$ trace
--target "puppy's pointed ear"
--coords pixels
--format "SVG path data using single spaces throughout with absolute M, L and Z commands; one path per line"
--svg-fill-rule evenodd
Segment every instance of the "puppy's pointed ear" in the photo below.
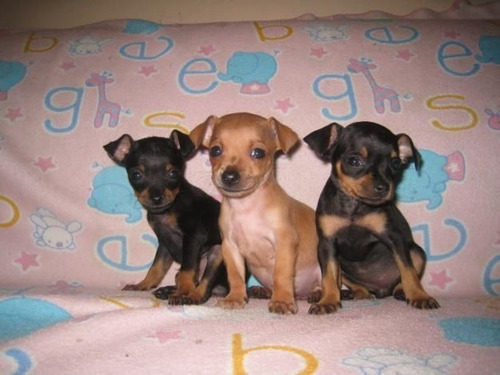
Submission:
M 108 154 L 109 157 L 119 165 L 124 165 L 125 160 L 127 156 L 130 152 L 134 145 L 134 141 L 130 135 L 124 134 L 118 140 L 109 143 L 103 147 Z
M 195 146 L 193 142 L 189 136 L 177 130 L 173 130 L 170 136 L 170 139 L 180 151 L 183 156 L 185 158 L 189 156 L 193 150 L 194 150 Z
M 277 139 L 277 150 L 282 152 L 288 154 L 292 149 L 300 140 L 299 136 L 290 128 L 272 117 L 267 120 L 269 124 L 273 129 Z
M 336 123 L 331 123 L 331 124 L 312 132 L 303 139 L 317 155 L 322 159 L 329 161 L 334 147 L 338 139 L 343 128 L 342 126 Z
M 194 145 L 195 149 L 197 149 L 202 146 L 207 147 L 209 146 L 210 142 L 213 132 L 213 130 L 218 120 L 218 117 L 212 115 L 212 116 L 208 117 L 205 121 L 197 126 L 190 132 L 189 136 L 192 141 Z
M 415 164 L 416 171 L 419 171 L 421 167 L 422 161 L 421 156 L 417 149 L 415 148 L 413 143 L 411 139 L 408 135 L 404 134 L 399 134 L 395 137 L 397 137 L 399 156 L 400 160 L 405 164 L 409 163 L 412 159 Z

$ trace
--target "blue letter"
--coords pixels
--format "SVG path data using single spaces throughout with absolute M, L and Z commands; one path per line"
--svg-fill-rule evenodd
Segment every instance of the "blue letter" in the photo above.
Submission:
M 137 266 L 133 266 L 128 264 L 128 252 L 126 236 L 118 235 L 116 236 L 112 236 L 106 237 L 100 240 L 97 245 L 97 250 L 98 256 L 104 263 L 113 268 L 125 271 L 133 272 L 147 270 L 151 266 L 152 262 L 143 265 Z M 105 246 L 111 242 L 118 242 L 120 250 L 121 256 L 119 261 L 112 260 L 105 252 Z M 143 239 L 151 243 L 157 247 L 157 242 L 152 236 L 148 235 L 144 235 Z
M 476 74 L 481 68 L 480 64 L 472 63 L 472 68 L 467 71 L 458 71 L 453 69 L 446 64 L 448 64 L 446 60 L 451 59 L 474 56 L 469 48 L 463 44 L 453 41 L 449 41 L 441 45 L 438 50 L 437 57 L 439 63 L 444 70 L 450 74 L 460 76 L 470 76 Z M 445 53 L 449 46 L 453 46 L 458 48 L 463 52 L 453 53 Z
M 419 37 L 419 32 L 415 28 L 408 26 L 398 25 L 397 28 L 409 30 L 410 32 L 409 36 L 403 39 L 396 39 L 392 31 L 387 27 L 382 27 L 370 29 L 365 32 L 365 36 L 369 39 L 380 43 L 387 44 L 401 44 L 408 43 L 414 40 Z M 380 32 L 378 37 L 374 34 L 379 31 Z
M 83 92 L 83 88 L 64 87 L 60 87 L 52 90 L 46 95 L 45 100 L 45 105 L 48 109 L 59 113 L 71 110 L 73 111 L 72 115 L 71 122 L 67 127 L 63 128 L 57 128 L 53 126 L 50 119 L 45 120 L 45 126 L 48 131 L 55 133 L 63 133 L 72 131 L 76 127 L 78 119 L 79 109 L 80 109 Z M 53 105 L 52 100 L 53 96 L 61 92 L 66 92 L 75 93 L 76 97 L 75 101 L 71 103 L 66 106 L 57 107 Z
M 147 44 L 146 41 L 129 43 L 125 45 L 120 48 L 120 54 L 126 58 L 137 60 L 154 60 L 168 53 L 172 49 L 174 45 L 173 41 L 169 38 L 160 35 L 157 39 L 159 41 L 166 41 L 166 48 L 159 53 L 155 55 L 150 56 L 146 55 L 146 48 Z M 135 45 L 138 49 L 133 55 L 130 51 Z
M 488 293 L 494 296 L 500 296 L 500 294 L 496 292 L 495 291 L 493 287 L 495 284 L 499 284 L 500 283 L 500 279 L 499 277 L 495 278 L 494 279 L 492 275 L 496 266 L 500 265 L 500 255 L 497 255 L 489 262 L 485 270 L 483 279 L 484 285 L 485 288 Z
M 467 233 L 465 228 L 462 223 L 454 219 L 448 218 L 444 220 L 444 224 L 450 227 L 454 228 L 458 231 L 459 237 L 456 246 L 449 251 L 445 253 L 438 255 L 432 255 L 432 252 L 430 240 L 430 229 L 428 224 L 423 224 L 415 226 L 412 229 L 413 233 L 419 231 L 423 232 L 423 240 L 424 242 L 423 247 L 426 254 L 428 262 L 434 262 L 443 260 L 454 256 L 464 248 L 466 241 L 467 237 Z
M 203 94 L 212 91 L 217 87 L 218 83 L 217 81 L 213 81 L 207 86 L 203 89 L 196 90 L 188 87 L 185 81 L 187 75 L 202 75 L 213 74 L 217 72 L 216 65 L 209 59 L 203 58 L 199 58 L 188 61 L 182 68 L 179 74 L 179 84 L 183 90 L 191 94 Z M 208 65 L 207 69 L 203 70 L 190 70 L 191 66 L 198 63 L 204 63 Z
M 331 113 L 327 108 L 322 108 L 322 114 L 330 120 L 337 121 L 344 121 L 352 118 L 357 114 L 357 109 L 356 102 L 352 85 L 349 75 L 324 74 L 320 76 L 314 81 L 313 86 L 313 90 L 316 95 L 321 98 L 327 100 L 339 100 L 347 98 L 350 110 L 350 113 L 340 116 L 336 116 Z M 320 87 L 323 82 L 331 80 L 342 80 L 346 87 L 345 92 L 338 95 L 328 95 L 323 92 Z

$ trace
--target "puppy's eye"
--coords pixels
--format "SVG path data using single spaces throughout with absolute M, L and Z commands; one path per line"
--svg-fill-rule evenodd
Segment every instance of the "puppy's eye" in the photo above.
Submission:
M 172 169 L 168 171 L 168 177 L 172 179 L 176 179 L 180 177 L 180 171 L 176 169 Z
M 257 159 L 261 159 L 265 157 L 266 155 L 266 151 L 260 148 L 254 148 L 256 149 L 252 149 L 251 154 L 250 154 L 252 158 Z
M 132 181 L 136 182 L 140 181 L 143 177 L 143 173 L 137 170 L 134 170 L 130 172 L 129 176 Z
M 222 153 L 222 148 L 219 146 L 214 146 L 210 148 L 209 153 L 211 157 L 217 157 L 221 155 Z
M 351 167 L 355 168 L 359 168 L 364 166 L 364 162 L 360 157 L 354 156 L 352 156 L 347 159 L 347 164 Z
M 391 161 L 391 165 L 392 169 L 397 171 L 398 170 L 401 168 L 402 164 L 401 160 L 398 158 L 393 158 Z

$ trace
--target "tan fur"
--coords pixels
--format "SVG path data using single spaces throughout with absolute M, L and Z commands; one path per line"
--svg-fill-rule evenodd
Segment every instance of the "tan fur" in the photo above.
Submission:
M 420 275 L 423 271 L 423 265 L 420 261 L 415 267 L 407 267 L 396 253 L 394 256 L 395 260 L 401 275 L 401 284 L 395 287 L 395 292 L 402 288 L 406 296 L 407 301 L 411 306 L 420 308 L 427 305 L 433 299 L 424 289 L 420 280 Z
M 319 229 L 320 228 L 322 232 L 325 237 L 330 238 L 334 236 L 339 230 L 346 226 L 350 225 L 350 221 L 344 218 L 334 215 L 323 215 L 318 218 Z
M 356 219 L 356 224 L 369 230 L 375 233 L 379 234 L 384 232 L 387 220 L 386 215 L 383 213 L 374 212 L 376 213 L 371 213 L 364 216 L 357 220 Z
M 225 308 L 242 308 L 247 300 L 245 284 L 245 262 L 259 282 L 273 291 L 269 307 L 270 312 L 285 313 L 298 311 L 294 298 L 306 298 L 320 285 L 321 275 L 317 258 L 317 239 L 314 210 L 289 196 L 277 183 L 275 175 L 275 154 L 280 151 L 288 153 L 299 140 L 297 133 L 273 118 L 266 119 L 256 115 L 245 113 L 236 113 L 219 118 L 212 116 L 194 129 L 190 135 L 196 146 L 202 145 L 208 148 L 219 147 L 222 151 L 221 156 L 211 157 L 213 183 L 223 195 L 219 224 L 223 238 L 222 249 L 223 257 L 227 267 L 230 291 L 227 297 L 218 304 Z M 228 170 L 238 171 L 241 179 L 233 189 L 227 189 L 223 180 L 223 173 Z M 258 159 L 251 157 L 251 152 L 255 147 L 265 151 L 265 157 Z
M 176 291 L 172 296 L 173 298 L 181 296 L 188 295 L 194 291 L 196 287 L 195 281 L 196 279 L 196 273 L 193 269 L 189 271 L 180 271 L 177 275 L 177 287 Z
M 172 259 L 168 261 L 160 257 L 157 262 L 152 265 L 147 274 L 145 278 L 139 283 L 135 285 L 128 285 L 122 289 L 124 290 L 149 290 L 158 286 L 173 263 Z

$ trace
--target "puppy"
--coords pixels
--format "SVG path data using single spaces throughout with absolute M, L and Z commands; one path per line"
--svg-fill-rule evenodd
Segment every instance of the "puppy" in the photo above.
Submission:
M 227 268 L 230 290 L 226 298 L 218 302 L 220 307 L 231 309 L 243 308 L 247 300 L 245 284 L 245 261 L 252 274 L 263 286 L 272 290 L 269 311 L 284 314 L 297 312 L 295 297 L 302 299 L 318 293 L 321 281 L 321 274 L 317 258 L 317 236 L 314 210 L 287 195 L 277 183 L 275 173 L 275 157 L 278 152 L 288 153 L 300 140 L 296 133 L 273 118 L 266 119 L 250 113 L 234 113 L 219 118 L 212 116 L 193 130 L 190 135 L 196 147 L 206 146 L 209 150 L 213 182 L 223 196 L 219 224 L 223 239 L 222 246 L 223 258 Z
M 426 262 L 425 252 L 414 242 L 409 225 L 395 204 L 395 187 L 399 179 L 403 166 L 413 159 L 418 171 L 422 160 L 410 137 L 405 134 L 395 135 L 383 126 L 368 122 L 358 122 L 344 128 L 335 122 L 304 137 L 305 142 L 323 159 L 332 164 L 332 172 L 319 198 L 316 215 L 319 238 L 318 255 L 322 273 L 322 299 L 311 306 L 309 312 L 313 314 L 334 313 L 340 306 L 340 283 L 348 287 L 355 299 L 368 298 L 372 292 L 379 299 L 393 294 L 397 299 L 406 299 L 407 303 L 416 308 L 431 309 L 440 307 L 437 301 L 424 291 L 420 281 Z
M 147 221 L 157 236 L 159 244 L 153 263 L 144 280 L 134 285 L 126 285 L 123 290 L 148 290 L 158 286 L 174 261 L 180 264 L 180 270 L 176 277 L 177 288 L 167 287 L 158 289 L 154 294 L 160 299 L 169 299 L 169 304 L 197 304 L 205 302 L 210 296 L 214 283 L 226 280 L 220 247 L 221 239 L 217 223 L 220 210 L 220 203 L 198 188 L 190 184 L 184 177 L 185 159 L 195 149 L 190 137 L 174 129 L 169 139 L 158 137 L 143 138 L 135 142 L 129 134 L 122 135 L 119 139 L 104 146 L 110 158 L 127 170 L 129 180 L 139 201 L 147 212 Z M 197 276 L 202 257 L 207 257 L 207 264 L 199 284 Z

